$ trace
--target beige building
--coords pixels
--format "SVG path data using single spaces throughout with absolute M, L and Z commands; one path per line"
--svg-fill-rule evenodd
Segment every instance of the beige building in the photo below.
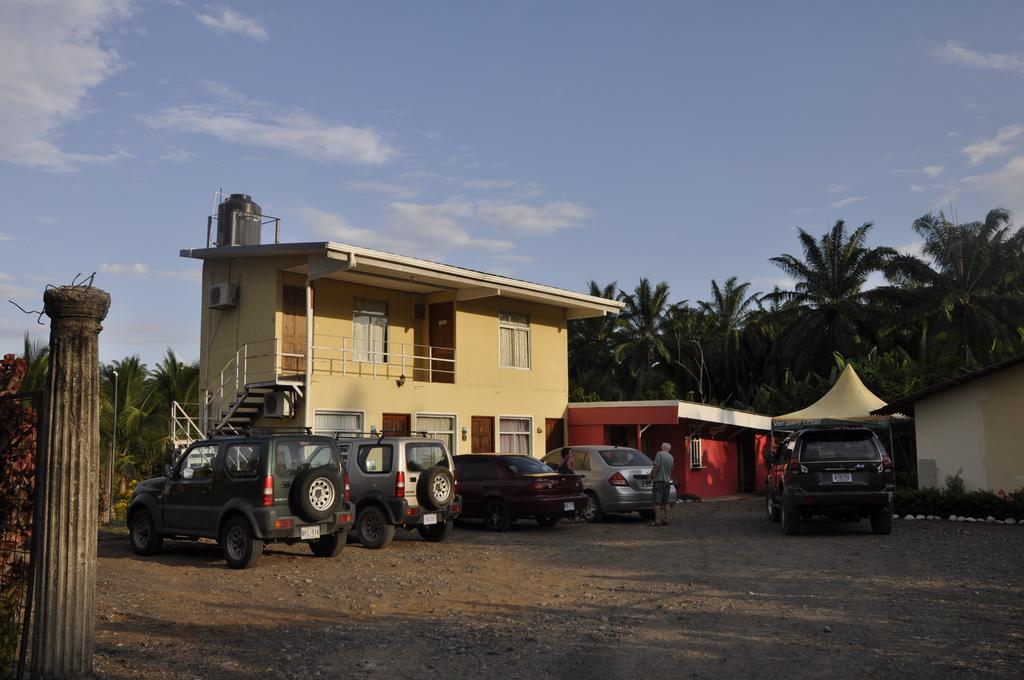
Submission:
M 550 446 L 564 443 L 564 421 L 568 400 L 567 325 L 575 319 L 619 313 L 620 302 L 429 261 L 332 242 L 258 244 L 214 246 L 182 251 L 181 256 L 203 260 L 203 296 L 200 362 L 202 391 L 198 419 L 187 427 L 192 433 L 241 431 L 248 427 L 308 427 L 323 433 L 421 432 L 448 440 L 454 452 L 495 451 L 542 455 Z
M 1024 422 L 1024 355 L 922 390 L 875 412 L 878 413 L 903 413 L 915 418 L 919 487 L 942 486 L 946 476 L 960 474 L 969 490 L 980 489 L 1010 492 L 1024 487 L 1024 447 L 1022 441 Z

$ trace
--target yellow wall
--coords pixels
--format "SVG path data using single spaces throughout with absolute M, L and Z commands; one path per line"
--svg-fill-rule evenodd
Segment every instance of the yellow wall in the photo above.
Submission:
M 414 430 L 416 413 L 456 416 L 456 453 L 469 453 L 472 439 L 461 440 L 461 428 L 471 429 L 471 416 L 494 417 L 495 447 L 499 442 L 497 416 L 527 416 L 532 418 L 532 452 L 538 456 L 545 454 L 545 418 L 564 418 L 568 399 L 566 310 L 558 307 L 499 297 L 455 302 L 456 383 L 427 382 L 424 361 L 418 371 L 406 370 L 407 380 L 399 387 L 395 379 L 402 371 L 400 365 L 387 366 L 346 362 L 342 376 L 342 352 L 329 349 L 340 346 L 341 338 L 351 338 L 353 299 L 363 298 L 388 302 L 388 346 L 394 362 L 402 343 L 423 350 L 429 343 L 427 320 L 415 320 L 414 305 L 454 300 L 454 292 L 421 295 L 324 279 L 315 282 L 314 305 L 314 374 L 311 389 L 304 391 L 312 408 L 364 412 L 364 429 L 381 428 L 383 413 L 408 413 Z M 282 258 L 255 258 L 239 261 L 204 263 L 204 293 L 211 283 L 230 280 L 241 285 L 239 309 L 222 312 L 207 310 L 204 296 L 202 369 L 212 384 L 221 368 L 243 343 L 281 335 L 281 285 L 304 285 L 306 278 L 280 271 L 296 262 Z M 530 315 L 531 366 L 529 370 L 499 367 L 498 311 Z M 305 415 L 300 403 L 294 420 L 260 420 L 261 427 L 303 426 Z M 392 372 L 388 377 L 369 377 L 374 369 Z
M 915 417 L 918 459 L 935 459 L 937 469 L 937 482 L 941 487 L 946 476 L 960 473 L 968 489 L 1004 490 L 1008 492 L 1024 487 L 1024 453 L 1019 425 L 1021 415 L 1024 411 L 1024 365 L 1019 364 L 927 398 L 915 404 Z

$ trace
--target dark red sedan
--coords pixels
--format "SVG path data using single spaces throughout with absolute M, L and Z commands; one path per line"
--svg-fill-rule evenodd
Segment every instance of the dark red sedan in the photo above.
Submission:
M 463 499 L 462 517 L 483 519 L 487 528 L 496 531 L 506 531 L 516 519 L 533 517 L 541 526 L 550 527 L 558 523 L 561 518 L 574 516 L 585 508 L 588 501 L 580 476 L 555 472 L 543 462 L 526 455 L 469 454 L 454 456 L 459 492 Z

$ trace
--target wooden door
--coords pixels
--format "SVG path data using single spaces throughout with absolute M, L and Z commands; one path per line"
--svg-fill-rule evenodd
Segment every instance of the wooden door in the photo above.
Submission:
M 494 443 L 494 419 L 491 417 L 472 416 L 472 434 L 471 453 L 490 453 L 495 452 Z
M 545 420 L 546 443 L 545 448 L 545 453 L 552 451 L 565 445 L 564 430 L 564 423 L 562 419 L 549 419 Z
M 280 364 L 282 373 L 297 375 L 305 373 L 304 356 L 306 352 L 307 327 L 306 322 L 306 287 L 284 285 L 282 292 L 282 330 L 281 351 L 282 355 Z
M 392 414 L 384 413 L 382 419 L 382 429 L 384 436 L 402 437 L 406 436 L 410 436 L 410 414 Z
M 431 347 L 431 362 L 430 381 L 441 383 L 455 383 L 455 355 L 454 302 L 449 302 L 429 304 L 430 334 L 429 340 Z

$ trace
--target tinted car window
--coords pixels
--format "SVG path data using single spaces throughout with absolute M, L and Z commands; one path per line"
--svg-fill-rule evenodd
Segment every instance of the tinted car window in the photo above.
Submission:
M 382 445 L 364 445 L 360 447 L 357 462 L 361 470 L 368 473 L 390 473 L 392 468 L 393 448 L 389 443 Z
M 523 456 L 504 456 L 500 458 L 514 474 L 521 475 L 544 473 L 550 473 L 551 469 L 548 465 L 534 458 Z
M 808 462 L 827 461 L 877 461 L 881 459 L 880 453 L 869 433 L 863 435 L 846 433 L 821 433 L 803 437 L 800 455 L 800 460 Z
M 483 459 L 461 461 L 457 461 L 457 470 L 459 479 L 463 481 L 474 481 L 494 479 L 497 477 L 493 460 Z
M 296 440 L 279 442 L 275 448 L 275 457 L 274 476 L 286 480 L 294 478 L 300 470 L 310 467 L 318 467 L 326 465 L 340 465 L 340 459 L 334 441 L 309 441 Z
M 407 443 L 405 448 L 406 454 L 406 464 L 409 472 L 419 472 L 435 466 L 448 468 L 449 464 L 447 455 L 443 446 L 437 443 Z
M 179 478 L 194 479 L 200 479 L 209 478 L 212 473 L 213 462 L 216 457 L 218 449 L 217 445 L 205 445 L 196 447 L 187 452 L 179 467 L 178 474 Z M 188 468 L 193 472 L 186 474 L 183 472 Z
M 227 475 L 234 479 L 254 478 L 258 476 L 259 470 L 259 446 L 255 444 L 232 444 L 227 447 L 225 458 L 225 470 Z
M 606 464 L 613 467 L 640 466 L 652 466 L 654 462 L 639 450 L 624 448 L 617 449 L 606 449 L 599 452 Z

